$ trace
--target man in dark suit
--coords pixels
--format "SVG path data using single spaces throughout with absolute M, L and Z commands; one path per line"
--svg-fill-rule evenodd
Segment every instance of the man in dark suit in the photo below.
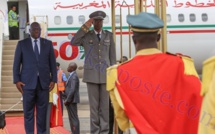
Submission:
M 84 47 L 85 53 L 85 60 L 84 67 L 83 82 L 87 83 L 88 94 L 90 107 L 90 113 L 91 133 L 96 134 L 108 134 L 109 130 L 109 96 L 106 90 L 106 68 L 116 63 L 116 58 L 115 45 L 112 33 L 106 30 L 102 29 L 103 24 L 103 20 L 107 15 L 102 11 L 97 11 L 90 14 L 89 19 L 79 30 L 75 35 L 71 41 L 72 45 L 78 46 L 80 45 Z M 89 30 L 89 29 L 93 23 L 94 27 L 93 30 Z
M 57 81 L 56 61 L 52 44 L 52 42 L 46 39 L 40 37 L 41 32 L 41 28 L 38 22 L 33 22 L 31 25 L 29 30 L 31 35 L 29 38 L 19 41 L 15 52 L 13 68 L 13 74 L 14 84 L 16 84 L 17 89 L 22 93 L 23 97 L 24 121 L 26 134 L 34 134 L 34 112 L 36 108 L 37 133 L 38 134 L 46 134 L 46 113 L 49 100 L 49 91 L 53 90 L 54 85 Z
M 72 133 L 73 134 L 78 134 L 80 133 L 80 129 L 78 116 L 77 109 L 77 103 L 81 102 L 80 101 L 79 92 L 79 79 L 76 72 L 77 67 L 76 63 L 72 62 L 71 62 L 68 67 L 67 70 L 69 73 L 68 79 L 66 83 L 66 88 L 64 92 L 63 93 L 64 103 L 67 109 L 68 114 L 69 118 L 70 126 Z

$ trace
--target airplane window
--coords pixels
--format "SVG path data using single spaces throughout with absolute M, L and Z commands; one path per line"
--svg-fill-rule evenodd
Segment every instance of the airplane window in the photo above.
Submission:
M 73 22 L 73 16 L 67 16 L 66 20 L 67 18 L 67 24 L 71 25 Z
M 107 14 L 103 21 L 103 23 L 108 24 L 109 22 L 109 16 Z
M 79 18 L 79 22 L 80 24 L 84 24 L 85 22 L 85 16 L 84 15 L 80 15 Z
M 116 23 L 120 23 L 120 15 L 115 15 L 115 21 Z
M 179 22 L 184 22 L 185 18 L 184 19 L 184 14 L 179 14 L 178 17 Z
M 61 23 L 61 17 L 59 16 L 55 16 L 54 18 L 54 22 L 56 25 L 60 25 Z
M 166 15 L 167 22 L 170 22 L 171 20 L 171 15 L 169 14 Z
M 193 14 L 190 14 L 190 20 L 191 22 L 195 22 L 196 21 L 196 17 L 195 14 L 191 13 Z
M 204 22 L 208 21 L 208 15 L 205 13 L 203 13 L 202 16 L 202 21 Z

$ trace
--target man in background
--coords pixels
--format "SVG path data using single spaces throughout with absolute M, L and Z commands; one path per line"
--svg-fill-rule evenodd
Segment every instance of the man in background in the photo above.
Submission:
M 66 83 L 66 88 L 63 94 L 64 102 L 65 105 L 67 109 L 70 125 L 71 130 L 72 134 L 80 134 L 80 124 L 78 116 L 77 103 L 81 102 L 80 101 L 79 90 L 79 80 L 78 76 L 76 72 L 77 66 L 77 64 L 73 62 L 71 62 L 68 66 L 67 70 L 69 73 L 68 79 Z
M 51 108 L 49 114 L 50 112 L 50 127 L 53 128 L 51 127 L 63 126 L 63 102 L 62 93 L 65 89 L 65 85 L 67 80 L 66 76 L 62 69 L 60 67 L 60 63 L 58 62 L 56 62 L 57 76 L 57 84 L 56 82 L 55 86 L 53 90 L 55 91 L 50 92 L 50 100 L 52 100 L 53 104 L 52 102 Z
M 120 59 L 119 63 L 123 63 L 127 61 L 128 60 L 127 56 L 124 56 Z
M 56 63 L 57 73 L 57 88 L 59 92 L 59 97 L 61 105 L 61 111 L 63 116 L 63 104 L 62 93 L 65 89 L 65 85 L 67 80 L 67 78 L 64 72 L 60 67 L 60 63 L 58 62 Z
M 15 40 L 19 39 L 19 33 L 18 22 L 19 22 L 17 13 L 16 12 L 16 6 L 12 5 L 14 6 L 11 6 L 11 9 L 8 14 L 9 26 L 9 35 L 10 33 L 9 38 L 11 40 Z

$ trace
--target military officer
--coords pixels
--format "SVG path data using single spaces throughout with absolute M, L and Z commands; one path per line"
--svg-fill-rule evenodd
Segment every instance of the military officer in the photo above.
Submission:
M 89 15 L 89 20 L 83 25 L 81 27 L 75 35 L 71 41 L 71 44 L 77 46 L 83 46 L 85 51 L 84 73 L 83 78 L 83 82 L 86 82 L 87 86 L 89 99 L 90 109 L 90 118 L 91 134 L 108 134 L 109 130 L 109 95 L 106 89 L 106 68 L 116 63 L 116 59 L 115 44 L 113 39 L 113 35 L 111 32 L 102 29 L 103 24 L 103 20 L 107 15 L 102 11 L 95 11 Z M 93 23 L 93 27 L 94 26 L 92 30 L 89 29 Z
M 119 65 L 115 65 L 107 69 L 107 89 L 109 92 L 114 107 L 114 111 L 116 115 L 116 119 L 120 128 L 124 131 L 133 125 L 138 134 L 192 134 L 197 134 L 199 114 L 201 103 L 200 89 L 201 84 L 194 66 L 193 60 L 187 56 L 164 53 L 157 49 L 157 42 L 160 38 L 159 29 L 163 28 L 164 22 L 155 14 L 142 12 L 137 15 L 127 15 L 127 23 L 130 24 L 133 32 L 133 40 L 137 54 L 130 60 Z

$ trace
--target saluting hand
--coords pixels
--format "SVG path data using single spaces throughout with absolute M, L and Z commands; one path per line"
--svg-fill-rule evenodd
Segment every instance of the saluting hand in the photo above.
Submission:
M 53 90 L 55 83 L 54 82 L 50 82 L 49 88 L 49 92 Z
M 21 82 L 16 82 L 16 86 L 19 91 L 23 94 L 23 91 L 22 86 L 25 86 L 25 84 Z
M 86 23 L 85 21 L 85 25 L 89 28 L 91 27 L 93 22 L 93 18 L 90 18 Z

